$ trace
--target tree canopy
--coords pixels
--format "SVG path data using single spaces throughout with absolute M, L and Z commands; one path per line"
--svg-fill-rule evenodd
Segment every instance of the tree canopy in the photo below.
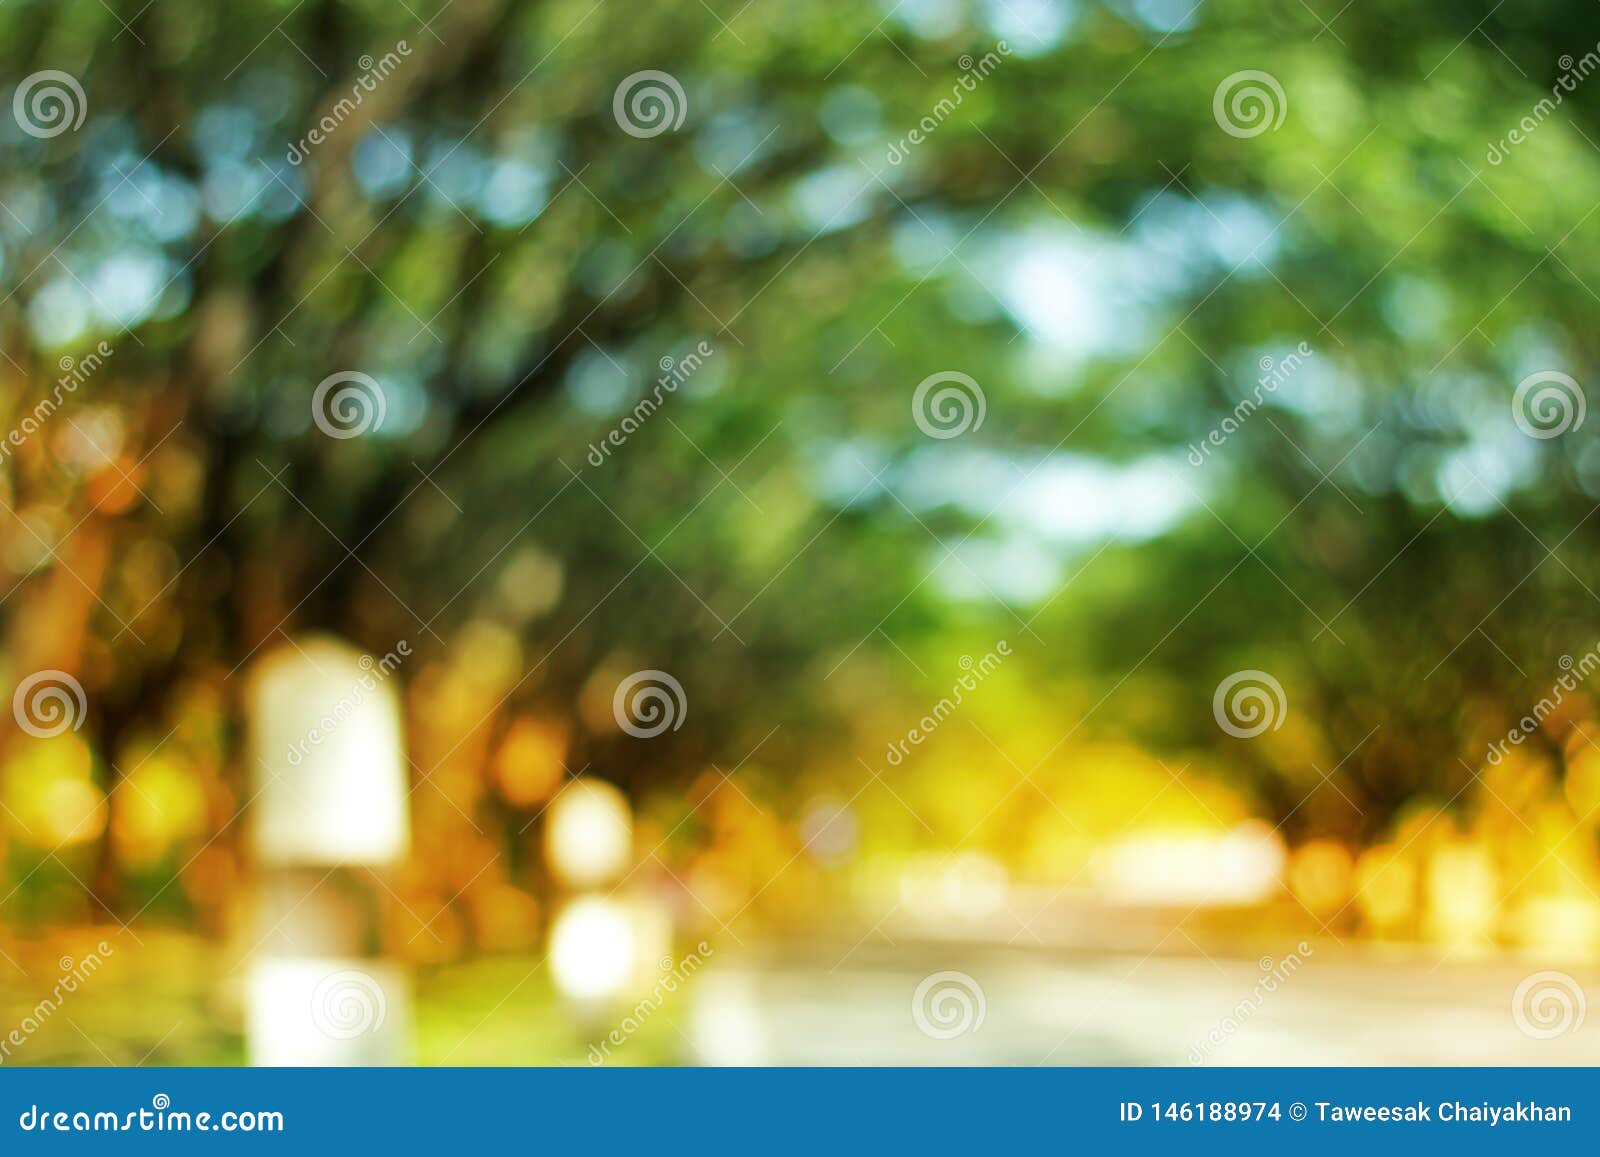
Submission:
M 406 639 L 420 656 L 406 676 L 421 839 L 516 840 L 530 811 L 493 791 L 494 759 L 522 720 L 550 730 L 564 773 L 598 774 L 667 809 L 727 777 L 786 816 L 820 791 L 855 803 L 906 845 L 974 840 L 1005 852 L 1023 811 L 1087 825 L 1106 751 L 1133 747 L 1174 774 L 1217 782 L 1293 840 L 1381 841 L 1419 803 L 1516 811 L 1550 796 L 1592 750 L 1581 688 L 1537 721 L 1509 779 L 1486 754 L 1595 645 L 1600 453 L 1580 412 L 1593 367 L 1600 167 L 1595 20 L 1578 4 L 1348 6 L 1209 0 L 913 0 L 908 3 L 258 0 L 218 6 L 65 0 L 0 10 L 15 115 L 0 124 L 0 403 L 10 430 L 52 405 L 0 463 L 8 686 L 43 667 L 72 671 L 87 688 L 86 767 L 112 802 L 104 837 L 81 851 L 107 904 L 141 871 L 172 875 L 240 803 L 238 688 L 252 660 L 302 634 L 329 631 L 379 655 Z M 118 860 L 119 776 L 165 750 L 196 779 L 198 817 L 145 859 Z M 618 681 L 647 668 L 669 672 L 685 690 L 686 724 L 644 741 L 611 722 Z M 1272 728 L 1252 738 L 1220 726 L 1214 696 L 1234 672 L 1267 672 L 1282 691 Z M 955 722 L 891 762 L 885 754 L 1003 640 L 1010 653 Z M 52 83 L 80 125 L 59 126 L 25 103 Z M 12 783 L 26 781 L 27 736 L 14 737 Z M 1566 791 L 1576 822 L 1600 799 Z

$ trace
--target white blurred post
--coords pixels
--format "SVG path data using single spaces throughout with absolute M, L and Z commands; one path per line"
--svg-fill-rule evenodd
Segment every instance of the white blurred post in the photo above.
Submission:
M 319 636 L 277 649 L 258 661 L 249 688 L 250 831 L 261 872 L 254 954 L 247 983 L 247 1038 L 250 1063 L 257 1065 L 387 1065 L 407 1061 L 410 1039 L 409 989 L 403 968 L 377 957 L 381 898 L 360 868 L 382 871 L 402 860 L 409 848 L 408 792 L 396 671 L 411 651 L 404 641 L 383 655 L 366 656 L 338 640 Z
M 609 1058 L 610 1046 L 602 1039 L 606 1030 L 627 1024 L 614 1018 L 626 995 L 648 992 L 660 974 L 673 968 L 671 918 L 664 906 L 640 889 L 621 897 L 615 895 L 635 861 L 632 810 L 627 798 L 614 786 L 591 776 L 570 782 L 546 809 L 544 839 L 545 860 L 564 896 L 551 927 L 548 958 L 553 981 L 580 1026 L 595 1038 L 587 1057 L 591 1065 Z

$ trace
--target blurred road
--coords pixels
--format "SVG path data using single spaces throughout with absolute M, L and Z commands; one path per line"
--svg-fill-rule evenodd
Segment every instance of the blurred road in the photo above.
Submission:
M 689 1025 L 693 1059 L 705 1063 L 841 1064 L 1426 1065 L 1563 1065 L 1600 1063 L 1600 1025 L 1579 1018 L 1588 993 L 1600 993 L 1600 973 L 1591 967 L 1509 958 L 1454 960 L 1435 950 L 1384 950 L 1316 942 L 1294 971 L 1263 985 L 1282 960 L 1205 955 L 1180 940 L 1183 951 L 1130 953 L 929 942 L 786 951 L 735 961 L 731 953 L 698 980 Z M 1528 976 L 1557 970 L 1573 981 L 1551 979 L 1529 988 L 1521 1003 L 1528 1032 L 1513 1014 L 1513 997 Z M 918 985 L 941 971 L 965 974 L 941 983 L 950 992 L 942 1008 L 933 1002 L 941 981 L 917 1000 Z M 934 1032 L 960 1032 L 943 1040 L 918 1028 L 917 1005 Z
M 743 945 L 721 937 L 708 963 L 633 1026 L 634 996 L 584 1017 L 553 990 L 544 954 L 509 954 L 415 970 L 415 1060 L 424 1064 L 590 1064 L 592 1047 L 616 1029 L 627 1037 L 607 1064 L 1189 1065 L 1549 1065 L 1600 1064 L 1600 1010 L 1588 1017 L 1587 998 L 1600 995 L 1600 968 L 1567 958 L 1452 954 L 1427 946 L 1382 946 L 1322 937 L 1305 944 L 1252 913 L 1247 936 L 1234 928 L 1209 939 L 1204 928 L 1163 915 L 1097 914 L 1085 920 L 1037 921 L 1020 937 L 1016 926 L 962 927 L 937 940 L 926 930 L 886 923 L 856 943 L 808 937 Z M 0 987 L 0 1022 L 29 1033 L 4 1064 L 242 1064 L 242 966 L 193 936 L 146 933 L 144 944 L 122 944 L 107 967 L 32 1030 L 38 991 L 19 984 Z M 33 976 L 51 976 L 61 945 L 7 946 Z

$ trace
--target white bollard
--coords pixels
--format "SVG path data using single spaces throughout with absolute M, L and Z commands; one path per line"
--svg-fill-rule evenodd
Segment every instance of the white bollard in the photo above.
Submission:
M 389 1065 L 408 1060 L 410 1031 L 409 992 L 401 967 L 367 955 L 376 941 L 379 901 L 367 879 L 348 868 L 386 869 L 401 860 L 409 849 L 408 793 L 399 698 L 392 678 L 411 650 L 404 641 L 382 656 L 367 656 L 334 639 L 318 636 L 275 650 L 258 662 L 249 687 L 250 832 L 261 874 L 256 945 L 247 983 L 247 1037 L 250 1062 L 257 1065 Z

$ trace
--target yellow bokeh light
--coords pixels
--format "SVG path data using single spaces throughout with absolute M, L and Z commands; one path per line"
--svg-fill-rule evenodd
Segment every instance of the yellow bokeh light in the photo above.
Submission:
M 163 856 L 175 841 L 195 836 L 202 832 L 205 819 L 205 802 L 203 790 L 191 770 L 176 758 L 160 755 L 150 757 L 130 771 L 117 790 L 115 815 L 112 820 L 112 831 L 120 859 L 134 866 L 147 866 Z
M 632 817 L 627 798 L 614 786 L 598 779 L 574 780 L 550 805 L 545 820 L 545 856 L 552 871 L 566 883 L 579 888 L 610 882 L 628 869 L 632 856 Z
M 1384 933 L 1398 933 L 1415 916 L 1417 873 L 1415 863 L 1390 845 L 1381 845 L 1364 851 L 1357 862 L 1355 903 L 1368 923 L 1377 931 Z
M 550 963 L 555 984 L 565 995 L 577 1000 L 600 1000 L 622 993 L 635 972 L 637 945 L 635 930 L 626 905 L 608 898 L 586 897 L 566 906 L 557 918 L 551 934 Z
M 1354 869 L 1354 861 L 1349 851 L 1340 844 L 1325 840 L 1313 840 L 1296 850 L 1292 855 L 1288 871 L 1288 881 L 1291 891 L 1306 908 L 1321 917 L 1342 909 L 1349 899 Z
M 554 722 L 532 719 L 518 719 L 510 728 L 495 757 L 494 772 L 502 796 L 515 807 L 531 807 L 546 800 L 558 786 L 564 773 L 568 739 L 565 728 Z
M 1478 944 L 1487 940 L 1493 928 L 1498 900 L 1499 878 L 1494 865 L 1486 849 L 1474 843 L 1453 840 L 1437 846 L 1428 858 L 1426 870 L 1427 900 L 1426 931 L 1443 942 L 1457 946 Z
M 28 745 L 15 755 L 4 771 L 4 797 L 20 837 L 37 847 L 52 849 L 80 845 L 98 838 L 106 826 L 106 806 L 103 792 L 91 779 L 92 757 L 88 746 L 75 734 L 69 733 Z

